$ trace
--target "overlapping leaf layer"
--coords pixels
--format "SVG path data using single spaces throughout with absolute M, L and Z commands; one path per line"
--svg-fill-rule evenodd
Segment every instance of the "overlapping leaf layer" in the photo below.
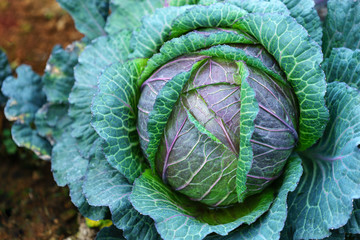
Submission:
M 3 84 L 2 91 L 9 98 L 5 111 L 8 118 L 16 121 L 12 130 L 16 142 L 33 150 L 46 159 L 50 158 L 55 179 L 60 186 L 69 185 L 72 200 L 83 215 L 92 219 L 111 218 L 114 225 L 101 231 L 98 235 L 99 239 L 280 239 L 303 239 L 333 237 L 344 237 L 346 233 L 356 234 L 360 232 L 358 208 L 360 170 L 358 172 L 359 134 L 358 126 L 359 86 L 359 54 L 360 36 L 356 32 L 359 26 L 359 1 L 329 0 L 329 10 L 323 38 L 320 22 L 311 0 L 115 0 L 109 1 L 57 0 L 72 15 L 78 30 L 87 36 L 81 42 L 73 44 L 66 49 L 55 47 L 43 78 L 23 66 L 17 69 L 18 78 L 8 77 Z M 0 84 L 11 70 L 0 55 Z M 326 126 L 329 116 L 325 103 L 325 89 L 327 105 L 330 111 L 330 123 Z M 327 58 L 320 68 L 323 59 L 321 46 Z M 330 83 L 326 89 L 325 72 Z

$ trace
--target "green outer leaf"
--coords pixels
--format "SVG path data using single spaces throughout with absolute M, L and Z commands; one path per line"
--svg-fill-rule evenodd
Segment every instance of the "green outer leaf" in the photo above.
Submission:
M 36 111 L 45 103 L 46 99 L 45 95 L 42 88 L 43 86 L 39 75 L 32 71 L 31 67 L 26 65 L 20 65 L 16 70 L 17 78 L 10 76 L 3 82 L 2 89 L 3 94 L 9 98 L 4 111 L 6 118 L 10 121 L 16 121 L 22 123 L 29 124 L 34 121 Z
M 178 99 L 181 93 L 183 88 L 190 78 L 191 74 L 197 69 L 199 65 L 202 61 L 198 61 L 200 62 L 195 63 L 190 71 L 181 73 L 178 74 L 166 83 L 157 96 L 152 110 L 149 115 L 148 126 L 149 141 L 148 146 L 146 150 L 148 155 L 148 160 L 152 169 L 155 171 L 155 157 L 165 128 L 174 106 Z
M 140 94 L 137 81 L 145 65 L 147 60 L 141 59 L 137 59 L 124 64 L 120 63 L 115 64 L 108 68 L 99 79 L 98 93 L 93 99 L 92 109 L 93 116 L 92 125 L 101 138 L 105 140 L 107 144 L 104 148 L 105 155 L 110 164 L 128 179 L 132 183 L 141 173 L 146 167 L 145 160 L 141 152 L 139 139 L 136 127 L 137 115 L 137 105 Z
M 254 56 L 251 51 L 245 51 L 245 49 L 238 48 L 226 45 L 218 45 L 202 51 L 198 52 L 197 54 L 209 56 L 213 57 L 217 57 L 229 60 L 236 61 L 244 61 L 247 65 L 261 70 L 275 79 L 284 84 L 286 84 L 286 81 L 281 74 L 274 66 L 270 67 L 265 65 L 263 61 L 258 56 Z
M 92 44 L 87 46 L 81 54 L 79 58 L 79 62 L 74 71 L 76 81 L 69 98 L 70 106 L 69 115 L 74 118 L 72 136 L 76 138 L 78 146 L 78 149 L 83 156 L 88 157 L 94 154 L 99 140 L 98 136 L 90 124 L 91 120 L 91 112 L 90 105 L 97 88 L 98 79 L 102 72 L 109 66 L 115 62 L 125 62 L 130 51 L 129 48 L 131 32 L 127 31 L 123 31 L 114 36 L 101 37 L 92 41 Z
M 130 196 L 130 200 L 134 207 L 142 214 L 151 216 L 155 221 L 156 227 L 158 231 L 163 239 L 202 239 L 207 235 L 214 232 L 221 235 L 227 235 L 228 233 L 244 223 L 251 224 L 269 208 L 273 200 L 273 191 L 269 188 L 264 191 L 260 194 L 249 198 L 248 202 L 244 203 L 244 206 L 239 205 L 234 208 L 211 210 L 191 201 L 182 195 L 177 194 L 166 185 L 162 181 L 157 175 L 153 175 L 152 171 L 149 169 L 144 172 L 142 176 L 135 181 L 134 187 Z M 226 220 L 226 218 L 233 221 L 221 225 L 216 221 Z M 213 221 L 212 226 L 204 221 Z M 234 221 L 234 214 L 236 218 Z
M 76 147 L 76 141 L 71 137 L 70 132 L 70 127 L 68 126 L 64 131 L 59 141 L 55 145 L 52 152 L 51 163 L 51 167 L 55 181 L 59 186 L 63 186 L 68 185 L 70 190 L 70 194 L 71 200 L 74 204 L 79 210 L 82 215 L 89 218 L 93 220 L 97 220 L 104 219 L 108 214 L 110 210 L 106 207 L 96 207 L 89 205 L 82 191 L 82 187 L 84 179 L 85 174 L 88 166 L 88 160 L 81 157 Z
M 324 60 L 322 66 L 325 72 L 327 78 L 327 82 L 331 82 L 338 81 L 344 82 L 353 87 L 360 89 L 360 50 L 355 50 L 355 51 L 345 48 L 336 48 L 332 50 L 330 57 Z
M 233 4 L 249 12 L 250 13 L 277 13 L 285 15 L 290 15 L 290 12 L 284 3 L 283 3 L 279 0 L 227 0 L 226 2 Z
M 47 139 L 52 145 L 56 142 L 61 140 L 63 132 L 73 123 L 73 119 L 72 119 L 67 115 L 68 109 L 68 104 L 46 103 L 38 110 L 36 114 L 35 121 L 36 130 L 39 135 Z
M 324 97 L 326 85 L 324 73 L 320 67 L 322 60 L 322 55 L 319 46 L 309 38 L 307 33 L 294 19 L 276 14 L 248 14 L 233 27 L 245 30 L 250 33 L 266 48 L 269 53 L 273 55 L 287 76 L 287 78 L 293 88 L 298 99 L 300 111 L 299 132 L 299 142 L 297 148 L 300 151 L 304 150 L 313 145 L 322 135 L 329 115 L 325 105 Z
M 89 205 L 83 193 L 82 192 L 83 178 L 82 178 L 68 184 L 69 187 L 71 200 L 75 206 L 79 209 L 79 211 L 83 216 L 88 218 L 92 220 L 102 220 L 106 218 L 108 218 L 109 213 L 109 209 L 106 207 L 96 207 Z
M 46 160 L 50 160 L 51 152 L 52 149 L 50 143 L 45 139 L 38 135 L 37 131 L 32 129 L 31 127 L 24 124 L 15 123 L 12 127 L 11 130 L 12 137 L 14 141 L 17 145 L 21 147 L 25 147 L 31 150 L 38 155 L 41 159 Z
M 54 178 L 58 186 L 64 186 L 76 181 L 81 178 L 85 175 L 88 164 L 88 160 L 80 156 L 79 152 L 77 150 L 76 145 L 76 141 L 71 137 L 69 132 L 65 132 L 62 136 L 60 141 L 55 144 L 53 148 L 51 160 L 51 169 L 53 173 Z
M 74 43 L 64 50 L 60 45 L 56 45 L 53 49 L 50 57 L 47 62 L 47 64 L 44 75 L 42 80 L 44 85 L 44 91 L 49 102 L 68 102 L 68 99 L 70 92 L 75 80 L 74 77 L 74 68 L 78 61 L 78 56 L 81 49 L 81 43 Z
M 257 101 L 255 98 L 255 92 L 250 86 L 247 80 L 248 74 L 246 65 L 243 63 L 239 63 L 240 68 L 246 73 L 242 74 L 246 77 L 242 78 L 240 96 L 241 101 L 240 114 L 240 148 L 238 161 L 238 165 L 236 175 L 236 189 L 238 196 L 238 201 L 243 202 L 246 196 L 246 185 L 247 175 L 251 168 L 253 159 L 253 154 L 252 145 L 250 141 L 255 128 L 255 119 L 259 111 L 259 106 Z
M 182 36 L 178 38 L 175 38 L 163 44 L 161 48 L 159 53 L 155 54 L 152 58 L 150 58 L 141 78 L 141 82 L 147 79 L 154 71 L 162 66 L 171 60 L 179 56 L 186 54 L 190 54 L 198 50 L 220 44 L 231 43 L 256 44 L 255 43 L 252 38 L 246 35 L 239 31 L 234 30 L 220 29 L 216 31 L 209 31 L 209 28 L 206 32 L 206 30 L 201 31 L 191 32 Z
M 320 18 L 317 13 L 315 9 L 315 0 L 281 0 L 287 7 L 290 11 L 290 15 L 300 24 L 304 27 L 312 38 L 314 40 L 321 46 L 322 42 L 323 31 L 322 28 Z
M 328 14 L 326 18 L 324 26 L 323 47 L 323 52 L 326 58 L 329 56 L 333 48 L 345 47 L 349 48 L 353 50 L 360 48 L 360 0 L 328 0 Z
M 172 6 L 177 6 L 192 5 L 197 4 L 199 0 L 170 0 L 170 1 L 169 5 Z
M 111 14 L 108 18 L 106 24 L 105 29 L 108 34 L 115 34 L 124 29 L 134 30 L 141 26 L 141 20 L 143 16 L 149 15 L 153 13 L 157 8 L 163 8 L 165 0 L 150 0 L 146 1 L 142 0 L 111 0 L 110 10 L 111 8 Z
M 323 138 L 313 147 L 300 155 L 303 160 L 304 174 L 298 187 L 295 192 L 291 194 L 288 202 L 290 206 L 287 223 L 294 231 L 294 239 L 324 238 L 330 235 L 329 229 L 335 229 L 345 225 L 349 218 L 352 211 L 353 198 L 360 198 L 360 152 L 358 146 L 360 143 L 360 94 L 357 90 L 348 86 L 344 83 L 335 82 L 329 84 L 326 95 L 327 105 L 330 110 L 330 121 L 325 131 Z
M 100 9 L 108 4 L 98 4 L 104 1 L 108 2 L 110 0 L 57 0 L 61 7 L 68 11 L 74 20 L 76 28 L 87 37 L 92 40 L 99 36 L 106 35 L 104 28 L 106 19 L 102 15 L 105 9 Z
M 192 30 L 203 27 L 229 27 L 233 25 L 237 20 L 247 14 L 246 11 L 231 4 L 218 3 L 208 6 L 195 6 L 189 9 L 183 14 L 177 17 L 172 24 L 171 36 L 172 38 L 177 37 Z
M 106 227 L 101 229 L 98 233 L 96 237 L 96 240 L 125 240 L 125 239 L 122 234 L 122 231 L 118 229 L 113 225 L 109 226 L 111 227 Z
M 161 9 L 157 9 L 152 16 L 145 16 L 142 20 L 141 28 L 137 31 L 134 31 L 131 41 L 131 47 L 134 52 L 130 54 L 129 58 L 148 58 L 157 52 L 164 42 L 168 40 L 170 36 L 171 26 L 172 21 L 178 16 L 184 12 L 184 11 L 190 7 L 188 6 L 183 7 L 169 7 Z
M 290 192 L 294 191 L 299 181 L 303 171 L 301 164 L 301 159 L 298 155 L 294 154 L 288 159 L 287 165 L 285 167 L 285 171 L 280 179 L 275 182 L 276 186 L 279 186 L 279 190 L 277 195 L 271 207 L 268 212 L 263 215 L 254 223 L 250 225 L 246 226 L 241 226 L 237 229 L 232 232 L 227 236 L 221 238 L 218 236 L 208 239 L 217 239 L 226 240 L 231 239 L 235 240 L 240 239 L 263 240 L 277 240 L 284 226 L 287 215 L 287 202 L 286 204 L 287 197 Z
M 154 221 L 150 217 L 142 215 L 133 208 L 128 198 L 132 190 L 132 186 L 123 175 L 122 175 L 107 162 L 100 149 L 94 158 L 90 161 L 83 187 L 83 191 L 89 203 L 94 206 L 108 206 L 111 212 L 113 224 L 118 228 L 124 230 L 123 234 L 126 239 L 160 239 L 154 225 Z
M 0 48 L 0 89 L 1 91 L 1 87 L 3 82 L 7 77 L 11 75 L 12 72 L 6 55 Z M 0 90 L 0 104 L 0 105 L 4 104 L 6 102 L 6 98 L 5 97 L 2 93 Z
M 346 233 L 356 234 L 360 234 L 360 199 L 356 199 L 353 203 L 353 211 L 350 219 L 348 222 L 344 227 Z

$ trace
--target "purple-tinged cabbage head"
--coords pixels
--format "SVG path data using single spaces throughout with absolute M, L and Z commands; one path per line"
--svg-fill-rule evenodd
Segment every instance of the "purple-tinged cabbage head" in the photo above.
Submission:
M 241 94 L 242 82 L 246 81 L 253 90 L 258 104 L 258 113 L 254 121 L 254 128 L 250 142 L 253 153 L 250 171 L 245 175 L 246 189 L 241 195 L 247 196 L 259 193 L 281 175 L 287 160 L 297 144 L 298 108 L 295 95 L 289 83 L 285 81 L 280 81 L 270 76 L 260 69 L 246 64 L 246 61 L 234 61 L 213 57 L 198 55 L 185 55 L 170 61 L 154 72 L 141 86 L 141 95 L 138 106 L 138 120 L 137 125 L 142 149 L 145 155 L 149 140 L 148 127 L 149 116 L 152 110 L 158 94 L 165 90 L 164 86 L 176 76 L 182 72 L 192 70 L 190 77 L 173 107 L 162 136 L 158 151 L 155 156 L 155 169 L 165 184 L 169 184 L 173 190 L 178 191 L 191 199 L 213 207 L 230 205 L 238 202 L 238 196 L 236 190 L 236 177 L 240 151 L 241 107 Z M 250 55 L 254 56 L 266 66 L 273 69 L 283 76 L 279 66 L 273 58 L 260 46 L 237 45 L 235 48 L 246 52 Z

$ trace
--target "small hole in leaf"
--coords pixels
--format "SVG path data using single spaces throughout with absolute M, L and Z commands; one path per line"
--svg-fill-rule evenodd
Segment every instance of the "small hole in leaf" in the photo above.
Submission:
M 357 148 L 360 149 L 360 144 L 359 145 L 358 143 Z

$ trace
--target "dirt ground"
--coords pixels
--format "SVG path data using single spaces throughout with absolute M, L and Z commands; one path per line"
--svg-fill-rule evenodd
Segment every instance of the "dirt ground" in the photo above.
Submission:
M 10 137 L 9 124 L 5 120 L 1 109 L 0 112 L 0 235 L 0 239 L 4 240 L 25 239 L 23 240 L 42 239 L 46 240 L 79 239 L 75 236 L 79 230 L 79 224 L 83 227 L 83 220 L 79 217 L 77 209 L 73 205 L 70 200 L 67 188 L 59 188 L 54 181 L 50 169 L 50 163 L 38 159 L 31 153 L 22 149 L 17 149 Z M 0 0 L 0 48 L 6 52 L 13 68 L 21 64 L 30 64 L 37 73 L 42 74 L 49 55 L 55 44 L 60 44 L 64 47 L 73 41 L 82 38 L 81 34 L 76 31 L 71 17 L 59 7 L 55 0 Z

